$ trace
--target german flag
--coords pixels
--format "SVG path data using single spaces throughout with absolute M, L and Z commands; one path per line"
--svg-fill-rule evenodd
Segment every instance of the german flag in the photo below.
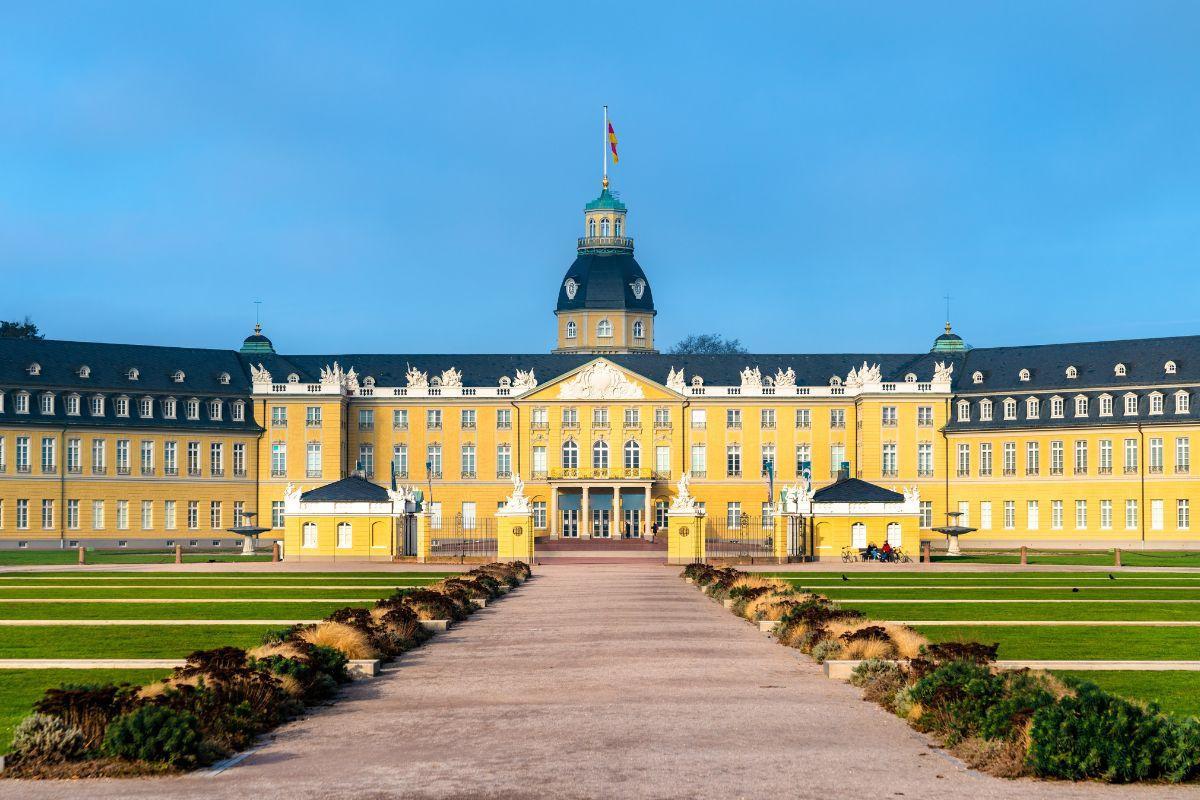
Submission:
M 611 122 L 609 122 L 607 128 L 608 139 L 612 155 L 612 160 L 614 164 L 617 164 L 619 160 L 617 147 L 618 141 L 613 127 Z

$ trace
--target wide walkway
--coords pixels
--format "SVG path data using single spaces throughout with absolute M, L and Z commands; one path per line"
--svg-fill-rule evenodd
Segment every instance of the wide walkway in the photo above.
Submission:
M 275 739 L 238 765 L 217 776 L 129 781 L 0 783 L 0 798 L 386 798 L 772 798 L 988 798 L 1197 797 L 1200 789 L 1188 787 L 1117 787 L 997 780 L 966 769 L 899 720 L 860 700 L 856 689 L 824 678 L 818 667 L 761 634 L 675 577 L 678 570 L 645 566 L 544 566 L 526 586 L 405 658 L 379 678 L 354 685 L 339 703 L 279 730 Z

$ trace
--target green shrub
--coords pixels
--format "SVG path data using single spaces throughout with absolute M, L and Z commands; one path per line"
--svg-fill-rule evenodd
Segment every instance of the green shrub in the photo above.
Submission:
M 327 675 L 339 684 L 348 683 L 351 679 L 347 667 L 349 659 L 340 651 L 329 647 L 321 646 L 314 646 L 310 655 L 310 663 L 314 668 Z
M 1021 732 L 1032 717 L 1039 709 L 1055 703 L 1055 696 L 1043 686 L 1043 680 L 1025 671 L 1002 672 L 999 677 L 1004 683 L 1002 697 L 992 706 L 988 708 L 979 731 L 980 735 L 985 739 L 1011 738 Z
M 80 755 L 84 748 L 84 735 L 78 728 L 69 725 L 59 718 L 37 713 L 25 717 L 15 729 L 10 751 L 25 760 L 36 761 L 49 761 L 72 760 Z
M 201 738 L 195 716 L 156 705 L 146 705 L 114 719 L 109 725 L 104 738 L 104 750 L 113 757 L 152 762 L 162 762 L 181 767 L 191 766 L 197 763 L 201 749 Z
M 919 726 L 942 736 L 952 746 L 967 737 L 979 734 L 985 724 L 988 710 L 1004 698 L 1004 678 L 993 674 L 988 667 L 965 661 L 953 661 L 941 665 L 915 683 L 912 690 L 912 699 L 921 704 L 924 710 L 918 722 Z
M 1037 775 L 1075 780 L 1094 778 L 1121 783 L 1150 779 L 1183 780 L 1196 775 L 1200 767 L 1200 726 L 1194 721 L 1178 721 L 1160 714 L 1154 705 L 1146 708 L 1110 694 L 1085 681 L 1075 681 L 1075 694 L 1037 710 L 1032 717 L 1030 760 Z
M 903 685 L 896 689 L 888 704 L 887 704 L 895 714 L 903 718 L 907 718 L 911 712 L 915 704 L 912 695 L 912 687 L 908 685 Z
M 33 708 L 35 712 L 61 719 L 67 726 L 79 729 L 84 737 L 84 748 L 95 749 L 101 745 L 108 725 L 112 720 L 132 707 L 135 689 L 128 685 L 117 686 L 112 684 L 64 684 L 57 688 L 49 689 Z
M 891 662 L 878 659 L 867 659 L 859 663 L 853 670 L 849 681 L 851 685 L 862 688 L 874 683 L 883 678 L 890 678 L 901 673 L 900 667 Z
M 842 644 L 835 639 L 825 638 L 817 642 L 812 648 L 810 654 L 818 663 L 822 663 L 827 659 L 836 655 L 840 652 Z

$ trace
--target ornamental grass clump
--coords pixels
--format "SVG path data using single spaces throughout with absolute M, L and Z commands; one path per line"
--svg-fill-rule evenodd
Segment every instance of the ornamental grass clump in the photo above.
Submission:
M 316 646 L 329 647 L 342 653 L 347 659 L 354 660 L 379 658 L 379 654 L 371 645 L 370 637 L 361 630 L 345 623 L 329 622 L 323 622 L 307 626 L 297 634 L 301 640 Z
M 135 702 L 136 689 L 128 684 L 119 686 L 111 684 L 65 684 L 60 687 L 50 689 L 34 705 L 34 712 L 59 719 L 67 725 L 80 731 L 83 736 L 83 747 L 89 750 L 98 748 L 102 742 L 108 725 L 113 719 L 131 709 Z
M 43 714 L 35 713 L 25 717 L 15 728 L 11 748 L 11 752 L 22 760 L 29 762 L 50 762 L 74 760 L 84 753 L 84 734 L 77 728 L 69 725 L 59 718 Z

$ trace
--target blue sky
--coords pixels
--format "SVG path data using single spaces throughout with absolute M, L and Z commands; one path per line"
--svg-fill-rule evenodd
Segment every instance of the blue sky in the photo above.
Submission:
M 552 308 L 582 225 L 582 205 L 599 191 L 602 104 L 609 104 L 622 149 L 613 184 L 630 207 L 629 228 L 656 296 L 660 348 L 691 332 L 720 331 L 761 352 L 924 351 L 942 326 L 947 292 L 956 329 L 975 346 L 1200 333 L 1194 303 L 1200 234 L 1200 10 L 1195 2 L 1068 3 L 491 4 L 477 3 L 32 3 L 8 6 L 0 33 L 0 319 L 30 315 L 54 338 L 235 348 L 251 326 L 259 299 L 267 332 L 282 352 L 544 352 L 553 346 Z

